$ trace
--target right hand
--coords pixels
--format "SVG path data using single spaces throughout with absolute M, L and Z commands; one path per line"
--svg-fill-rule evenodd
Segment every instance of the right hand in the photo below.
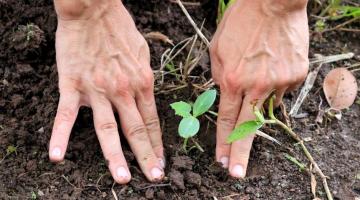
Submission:
M 117 125 L 113 111 L 113 107 L 119 114 L 122 130 L 145 176 L 151 181 L 157 181 L 162 179 L 164 175 L 164 157 L 160 126 L 153 91 L 154 83 L 152 70 L 150 66 L 150 55 L 147 43 L 137 29 L 131 17 L 120 1 L 116 0 L 82 1 L 78 0 L 55 0 L 55 5 L 58 16 L 58 25 L 56 35 L 56 56 L 59 79 L 60 98 L 49 147 L 51 161 L 57 162 L 64 159 L 69 137 L 80 106 L 84 105 L 92 107 L 95 127 L 98 138 L 112 176 L 117 183 L 125 184 L 130 181 L 131 177 L 121 146 Z

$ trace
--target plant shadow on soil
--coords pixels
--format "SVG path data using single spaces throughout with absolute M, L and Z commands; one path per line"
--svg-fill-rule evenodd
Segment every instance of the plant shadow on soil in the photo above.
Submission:
M 75 124 L 64 163 L 56 165 L 48 161 L 48 143 L 58 102 L 57 75 L 55 63 L 54 38 L 56 27 L 56 18 L 51 1 L 25 1 L 9 0 L 0 2 L 0 34 L 3 38 L 0 42 L 0 89 L 2 96 L 0 100 L 0 158 L 5 155 L 7 147 L 12 145 L 17 147 L 17 152 L 10 155 L 0 163 L 0 199 L 29 199 L 34 195 L 39 199 L 114 199 L 111 190 L 113 183 L 100 149 L 92 123 L 92 114 L 90 109 L 82 108 Z M 126 143 L 124 149 L 134 179 L 127 186 L 116 185 L 112 188 L 120 199 L 211 199 L 229 196 L 233 199 L 311 199 L 310 178 L 307 174 L 300 172 L 294 164 L 285 159 L 284 153 L 288 153 L 307 164 L 300 149 L 294 146 L 294 142 L 278 129 L 270 134 L 283 143 L 281 147 L 263 138 L 255 139 L 249 163 L 247 178 L 240 180 L 231 179 L 225 170 L 221 169 L 214 161 L 215 140 L 215 126 L 205 118 L 201 118 L 202 124 L 198 140 L 205 149 L 205 154 L 193 150 L 188 156 L 179 152 L 182 141 L 177 135 L 178 119 L 168 105 L 177 100 L 193 100 L 190 87 L 168 95 L 157 95 L 156 99 L 164 135 L 164 142 L 167 161 L 166 178 L 161 184 L 151 184 L 145 179 Z M 342 120 L 338 121 L 334 119 L 326 124 L 317 125 L 314 121 L 317 115 L 320 98 L 324 99 L 321 89 L 322 80 L 328 71 L 335 66 L 342 66 L 344 61 L 333 65 L 327 65 L 323 67 L 313 89 L 301 109 L 301 113 L 308 113 L 308 117 L 294 120 L 293 129 L 302 136 L 312 138 L 307 145 L 325 174 L 330 177 L 329 185 L 336 199 L 353 199 L 360 196 L 360 144 L 360 125 L 359 120 L 360 106 L 355 104 L 348 110 L 344 111 Z M 176 4 L 157 0 L 146 0 L 132 1 L 128 0 L 123 2 L 134 17 L 140 32 L 160 31 L 176 42 L 193 35 L 194 31 Z M 317 53 L 329 55 L 345 52 L 354 52 L 357 56 L 348 62 L 360 62 L 360 42 L 356 33 L 330 32 L 322 36 L 312 35 L 310 57 Z M 210 38 L 215 29 L 216 1 L 202 0 L 200 6 L 189 6 L 188 10 L 198 24 L 206 19 L 205 34 Z M 161 54 L 171 46 L 155 41 L 149 41 L 154 69 L 159 68 Z M 17 26 L 32 23 L 41 28 L 36 34 L 44 34 L 29 42 L 24 43 L 24 34 L 19 33 Z M 285 104 L 290 108 L 290 103 L 295 101 L 297 91 L 285 96 Z M 320 180 L 318 180 L 318 195 L 324 198 Z M 359 72 L 356 76 L 359 84 Z

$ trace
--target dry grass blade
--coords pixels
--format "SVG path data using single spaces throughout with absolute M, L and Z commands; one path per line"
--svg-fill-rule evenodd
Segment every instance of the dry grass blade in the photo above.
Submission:
M 317 200 L 320 198 L 317 198 L 316 191 L 317 182 L 315 176 L 312 172 L 312 165 L 310 165 L 310 173 L 311 183 L 310 181 L 311 185 L 311 191 L 314 197 L 314 199 L 312 200 Z
M 277 140 L 271 136 L 259 130 L 256 132 L 256 135 L 260 136 L 273 142 L 279 145 L 281 145 L 281 143 Z
M 184 13 L 195 30 L 196 32 L 203 41 L 208 47 L 210 46 L 210 42 L 208 40 L 200 30 L 197 26 L 196 24 L 184 6 L 181 1 L 182 0 L 177 0 L 177 2 L 180 7 Z
M 115 182 L 114 182 L 111 188 L 111 191 L 113 196 L 115 200 L 119 200 L 118 199 L 117 195 L 114 189 Z

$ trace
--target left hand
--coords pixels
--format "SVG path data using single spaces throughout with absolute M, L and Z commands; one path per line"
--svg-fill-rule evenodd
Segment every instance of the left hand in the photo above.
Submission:
M 220 97 L 219 114 L 217 121 L 217 135 L 216 160 L 222 163 L 224 167 L 228 167 L 231 175 L 239 178 L 245 176 L 251 147 L 254 135 L 250 136 L 243 140 L 229 144 L 225 141 L 236 125 L 255 118 L 252 107 L 252 102 L 257 100 L 260 107 L 274 89 L 277 99 L 276 104 L 280 103 L 285 92 L 295 88 L 305 79 L 308 71 L 308 58 L 309 38 L 306 9 L 307 0 L 280 1 L 276 0 L 237 0 L 226 12 L 211 43 L 210 53 L 212 65 L 212 74 L 215 81 L 220 87 L 221 93 Z

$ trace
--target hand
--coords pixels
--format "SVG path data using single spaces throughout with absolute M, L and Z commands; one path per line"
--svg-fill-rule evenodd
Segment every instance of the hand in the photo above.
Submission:
M 285 92 L 295 88 L 305 79 L 308 69 L 308 55 L 309 39 L 306 9 L 306 0 L 283 1 L 271 0 L 256 0 L 252 1 L 242 0 L 237 0 L 225 14 L 211 43 L 210 53 L 212 65 L 212 74 L 215 81 L 220 87 L 221 93 L 220 97 L 219 114 L 217 121 L 217 136 L 216 157 L 217 161 L 222 163 L 224 167 L 228 167 L 231 175 L 239 178 L 245 176 L 251 147 L 254 136 L 250 136 L 243 140 L 229 144 L 225 141 L 236 125 L 255 118 L 252 107 L 252 103 L 257 100 L 259 107 L 275 89 L 276 103 L 279 104 Z
M 50 160 L 55 162 L 63 160 L 72 128 L 80 106 L 84 105 L 92 107 L 96 133 L 111 173 L 116 182 L 123 184 L 129 182 L 131 177 L 121 146 L 117 125 L 112 108 L 116 110 L 119 114 L 122 129 L 141 168 L 147 178 L 151 181 L 156 181 L 162 179 L 164 175 L 163 147 L 161 137 L 161 133 L 153 91 L 153 74 L 150 65 L 150 57 L 148 45 L 137 29 L 131 17 L 120 1 L 114 0 L 89 1 L 59 0 L 54 2 L 58 15 L 58 26 L 56 34 L 56 55 L 59 80 L 60 99 L 50 142 Z

